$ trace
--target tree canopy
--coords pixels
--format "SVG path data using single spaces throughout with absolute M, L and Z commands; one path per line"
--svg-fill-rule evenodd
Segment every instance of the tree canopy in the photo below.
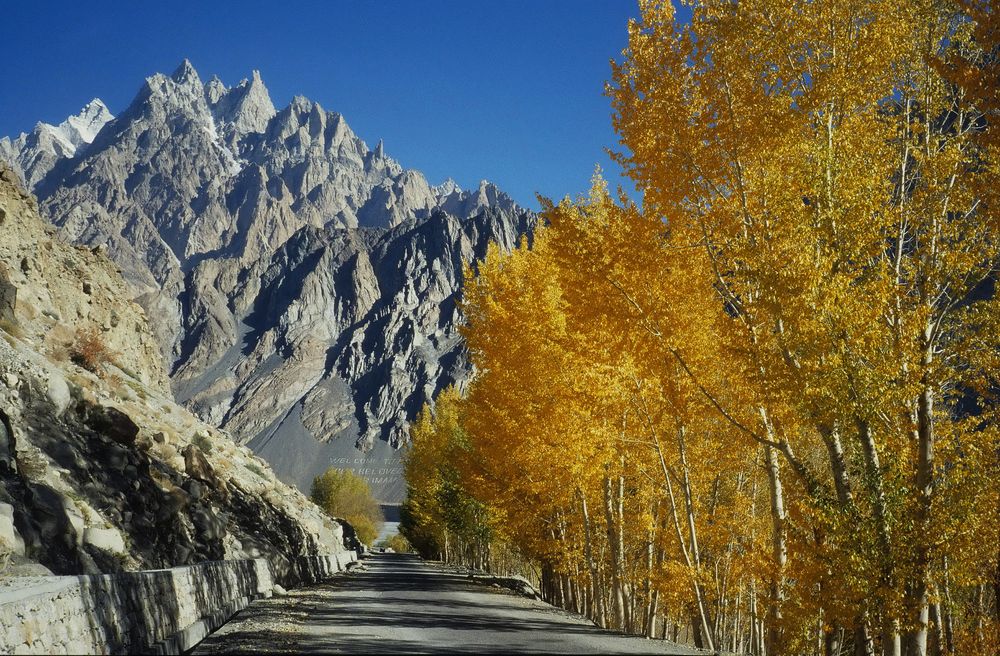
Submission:
M 332 467 L 312 481 L 310 498 L 330 516 L 347 520 L 354 528 L 360 540 L 368 545 L 372 545 L 380 532 L 384 518 L 378 503 L 374 498 L 366 480 L 351 470 Z
M 463 395 L 451 390 L 417 420 L 407 474 L 413 519 L 408 536 L 474 534 L 476 549 L 515 548 L 551 600 L 623 631 L 678 638 L 711 649 L 757 654 L 989 654 L 1000 644 L 1000 438 L 997 422 L 1000 300 L 994 290 L 999 258 L 996 9 L 977 0 L 693 2 L 693 20 L 677 23 L 671 3 L 643 0 L 622 60 L 614 64 L 608 90 L 621 149 L 615 156 L 642 195 L 640 205 L 610 191 L 598 175 L 588 197 L 547 205 L 533 240 L 508 255 L 494 248 L 464 279 L 465 336 L 477 374 Z

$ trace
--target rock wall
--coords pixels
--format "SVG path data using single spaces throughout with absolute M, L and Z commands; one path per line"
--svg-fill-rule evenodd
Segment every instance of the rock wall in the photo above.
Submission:
M 17 578 L 0 581 L 0 653 L 14 654 L 131 653 L 178 654 L 190 649 L 254 599 L 272 596 L 275 586 L 317 582 L 331 577 L 357 559 L 354 551 L 325 556 L 295 558 L 290 572 L 276 572 L 265 559 L 206 562 L 193 566 L 110 575 Z

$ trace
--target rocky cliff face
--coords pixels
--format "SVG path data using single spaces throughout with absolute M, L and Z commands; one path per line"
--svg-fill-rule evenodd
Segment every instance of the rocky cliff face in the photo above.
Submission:
M 0 522 L 0 569 L 2 574 L 77 573 L 113 572 L 123 568 L 157 568 L 224 558 L 268 557 L 280 567 L 290 557 L 343 550 L 343 529 L 295 490 L 281 483 L 266 464 L 224 433 L 202 422 L 172 400 L 159 349 L 143 310 L 131 300 L 124 280 L 102 249 L 68 245 L 39 217 L 33 198 L 19 188 L 11 171 L 0 169 Z
M 231 89 L 215 78 L 204 84 L 187 60 L 172 74 L 149 77 L 129 107 L 113 120 L 91 106 L 63 125 L 102 125 L 98 132 L 81 131 L 74 148 L 61 148 L 62 141 L 39 147 L 52 126 L 0 143 L 0 153 L 39 197 L 42 212 L 69 242 L 104 247 L 125 275 L 137 300 L 150 316 L 177 398 L 206 421 L 223 427 L 266 456 L 284 478 L 306 487 L 313 476 L 332 464 L 362 470 L 386 502 L 403 498 L 398 459 L 393 449 L 406 439 L 407 420 L 444 385 L 464 382 L 469 372 L 457 331 L 461 263 L 481 256 L 490 240 L 510 249 L 529 231 L 535 219 L 489 182 L 467 192 L 452 181 L 436 186 L 386 155 L 381 142 L 372 150 L 351 131 L 344 118 L 301 96 L 277 111 L 257 72 Z

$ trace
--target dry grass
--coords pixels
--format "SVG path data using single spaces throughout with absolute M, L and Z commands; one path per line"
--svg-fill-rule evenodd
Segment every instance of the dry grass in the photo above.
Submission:
M 37 307 L 33 304 L 27 301 L 18 300 L 18 312 L 29 321 L 33 321 L 39 317 L 40 313 Z
M 109 362 L 112 358 L 113 354 L 108 348 L 100 331 L 94 327 L 78 329 L 73 343 L 69 348 L 69 359 L 75 364 L 93 373 L 99 373 L 105 363 Z
M 20 325 L 14 321 L 8 320 L 0 321 L 0 330 L 15 338 L 20 339 L 24 339 L 24 332 Z
M 139 398 L 145 401 L 149 398 L 148 394 L 144 386 L 134 380 L 126 378 L 122 380 L 126 385 L 134 391 Z M 132 376 L 133 379 L 138 377 Z
M 44 340 L 44 346 L 50 360 L 57 363 L 67 363 L 70 359 L 70 349 L 76 337 L 76 332 L 64 324 L 56 324 L 49 329 L 45 335 Z
M 201 433 L 197 433 L 192 439 L 191 442 L 197 446 L 203 453 L 207 455 L 211 453 L 213 446 L 210 438 Z

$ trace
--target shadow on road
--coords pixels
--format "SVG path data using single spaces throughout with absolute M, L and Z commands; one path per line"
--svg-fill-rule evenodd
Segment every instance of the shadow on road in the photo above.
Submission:
M 399 554 L 380 554 L 367 560 L 367 569 L 342 576 L 329 583 L 293 592 L 290 596 L 254 604 L 231 623 L 205 641 L 194 653 L 203 654 L 232 654 L 305 652 L 310 653 L 432 653 L 436 654 L 491 653 L 698 653 L 669 644 L 609 633 L 553 607 L 521 598 L 512 593 L 476 585 L 463 575 L 430 566 L 414 556 Z

